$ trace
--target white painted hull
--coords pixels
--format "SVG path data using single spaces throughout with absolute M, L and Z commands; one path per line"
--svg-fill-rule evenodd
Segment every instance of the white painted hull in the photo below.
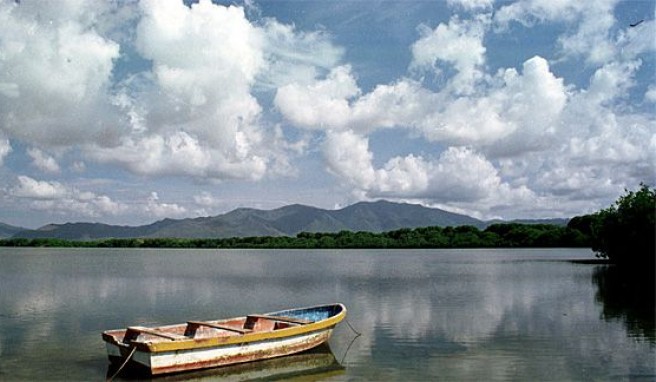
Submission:
M 311 349 L 327 341 L 332 333 L 332 328 L 326 329 L 297 336 L 263 340 L 263 341 L 195 349 L 167 351 L 155 353 L 151 352 L 135 351 L 129 362 L 149 371 L 152 375 L 222 366 L 271 358 L 293 354 Z M 122 349 L 116 344 L 106 343 L 109 357 L 116 360 L 125 359 L 128 349 Z

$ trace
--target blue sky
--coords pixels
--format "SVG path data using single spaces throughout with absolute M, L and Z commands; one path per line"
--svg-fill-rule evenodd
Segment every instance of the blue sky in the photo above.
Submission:
M 53 1 L 0 1 L 0 222 L 29 227 L 76 221 L 137 225 L 161 219 L 217 215 L 239 207 L 272 208 L 295 203 L 335 209 L 358 201 L 385 199 L 436 207 L 485 219 L 569 217 L 608 207 L 626 188 L 635 189 L 641 182 L 656 185 L 656 34 L 654 1 L 572 0 L 317 1 L 95 1 L 69 0 Z

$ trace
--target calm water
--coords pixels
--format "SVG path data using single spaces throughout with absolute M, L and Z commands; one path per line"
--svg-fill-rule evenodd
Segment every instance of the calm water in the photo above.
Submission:
M 338 326 L 327 348 L 288 359 L 246 365 L 230 369 L 180 375 L 158 380 L 235 380 L 253 378 L 302 381 L 383 380 L 654 380 L 656 376 L 656 350 L 653 332 L 643 331 L 632 315 L 608 314 L 598 288 L 605 266 L 572 264 L 567 259 L 594 258 L 589 250 L 437 250 L 415 251 L 276 251 L 24 249 L 0 248 L 0 380 L 105 380 L 108 366 L 100 331 L 132 325 L 151 325 L 227 317 L 332 302 L 344 302 L 349 309 L 348 322 L 363 335 L 356 338 L 345 322 Z

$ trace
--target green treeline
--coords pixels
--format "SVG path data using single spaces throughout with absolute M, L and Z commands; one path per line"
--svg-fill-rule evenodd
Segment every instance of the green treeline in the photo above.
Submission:
M 592 249 L 598 253 L 600 257 L 608 258 L 615 264 L 628 268 L 638 268 L 653 274 L 656 268 L 656 189 L 651 189 L 643 183 L 638 191 L 628 191 L 611 206 L 592 215 L 573 218 L 569 225 L 585 231 L 591 239 Z
M 470 226 L 446 227 L 430 227 L 410 229 L 402 229 L 380 233 L 343 231 L 336 233 L 318 233 L 302 232 L 295 237 L 279 236 L 232 238 L 201 238 L 197 239 L 169 238 L 145 238 L 109 239 L 90 241 L 70 241 L 61 239 L 45 238 L 34 239 L 16 238 L 0 240 L 0 246 L 59 247 L 151 248 L 256 248 L 271 249 L 275 248 L 288 249 L 393 248 L 491 248 L 516 247 L 590 247 L 589 236 L 575 228 L 544 224 L 526 224 L 510 223 L 508 224 L 494 224 L 483 230 Z

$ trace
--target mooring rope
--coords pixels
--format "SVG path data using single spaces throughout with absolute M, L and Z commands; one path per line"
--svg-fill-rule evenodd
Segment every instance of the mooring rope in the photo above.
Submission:
M 346 317 L 345 321 L 351 330 L 358 336 L 362 335 L 361 334 L 361 333 L 354 329 L 352 325 L 350 323 Z
M 351 347 L 357 338 L 359 338 L 362 334 L 353 328 L 353 327 L 348 320 L 349 319 L 345 319 L 345 321 L 350 329 L 352 330 L 355 335 L 348 345 L 346 350 L 343 355 L 340 362 L 339 361 L 340 365 L 343 365 L 345 359 Z
M 106 380 L 106 382 L 111 382 L 121 371 L 132 357 L 136 350 L 136 346 L 134 346 L 124 361 L 114 374 L 111 377 Z

